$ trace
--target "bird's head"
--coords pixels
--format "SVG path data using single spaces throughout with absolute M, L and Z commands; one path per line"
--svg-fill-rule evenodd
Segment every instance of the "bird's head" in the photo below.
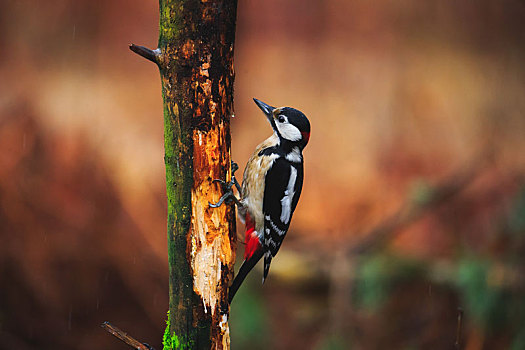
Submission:
M 309 140 L 310 134 L 310 123 L 306 116 L 299 110 L 289 107 L 274 107 L 254 98 L 254 101 L 262 111 L 263 111 L 277 136 L 282 140 L 298 146 L 302 149 L 305 147 Z

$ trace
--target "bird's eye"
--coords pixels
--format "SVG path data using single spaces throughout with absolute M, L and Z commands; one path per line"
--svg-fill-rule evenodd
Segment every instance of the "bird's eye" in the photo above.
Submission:
M 279 114 L 278 120 L 280 123 L 284 123 L 286 119 L 284 116 L 280 115 Z

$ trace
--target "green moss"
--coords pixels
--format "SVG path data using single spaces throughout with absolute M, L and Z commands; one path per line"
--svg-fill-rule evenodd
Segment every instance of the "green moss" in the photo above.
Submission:
M 182 7 L 184 2 L 172 0 L 173 1 L 168 1 L 160 1 L 159 12 L 159 48 L 172 41 L 179 36 L 180 32 L 179 28 L 182 28 L 182 19 L 183 9 Z
M 164 333 L 162 342 L 164 350 L 184 350 L 193 348 L 193 344 L 191 341 L 179 338 L 176 334 L 171 334 L 170 326 L 169 310 L 167 315 L 168 315 L 166 323 L 166 328 Z
M 166 191 L 168 206 L 167 218 L 168 222 L 167 228 L 169 273 L 170 277 L 169 304 L 172 311 L 171 320 L 171 330 L 182 336 L 188 339 L 194 339 L 187 333 L 192 327 L 193 320 L 192 311 L 192 299 L 193 293 L 192 274 L 186 253 L 188 234 L 191 222 L 191 190 L 193 182 L 193 162 L 192 158 L 193 152 L 191 134 L 190 113 L 185 109 L 179 107 L 177 102 L 183 99 L 179 94 L 178 90 L 170 89 L 170 71 L 161 71 L 163 86 L 164 112 L 166 185 Z

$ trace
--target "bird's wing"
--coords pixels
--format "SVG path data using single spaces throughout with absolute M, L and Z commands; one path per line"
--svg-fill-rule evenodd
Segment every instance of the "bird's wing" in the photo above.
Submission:
M 302 184 L 302 164 L 297 165 L 293 164 L 282 158 L 278 158 L 273 164 L 266 174 L 266 182 L 263 205 L 264 221 L 264 239 L 263 243 L 264 251 L 264 273 L 263 282 L 268 273 L 271 260 L 277 253 L 288 229 L 301 192 Z

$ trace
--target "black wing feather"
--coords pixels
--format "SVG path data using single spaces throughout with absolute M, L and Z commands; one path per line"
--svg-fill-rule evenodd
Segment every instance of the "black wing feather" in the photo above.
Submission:
M 303 167 L 302 163 L 292 163 L 280 156 L 274 163 L 266 175 L 266 183 L 263 206 L 263 210 L 265 221 L 263 246 L 265 251 L 264 258 L 264 269 L 263 282 L 267 276 L 272 258 L 276 255 L 288 230 L 292 216 L 297 204 L 301 193 L 303 180 Z M 281 201 L 288 186 L 292 167 L 296 170 L 297 174 L 294 186 L 294 193 L 292 200 L 289 220 L 286 223 L 281 221 L 282 203 Z

